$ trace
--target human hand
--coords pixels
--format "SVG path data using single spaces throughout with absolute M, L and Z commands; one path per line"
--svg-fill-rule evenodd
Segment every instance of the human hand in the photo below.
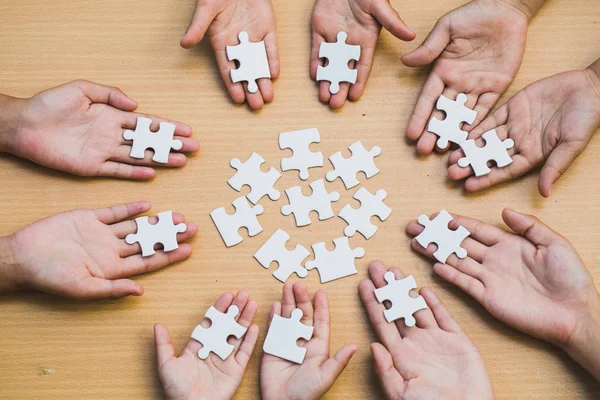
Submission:
M 420 294 L 425 300 L 429 308 L 415 312 L 416 325 L 408 328 L 402 319 L 389 324 L 384 316 L 385 307 L 376 300 L 374 290 L 387 284 L 383 277 L 387 269 L 381 261 L 373 261 L 369 267 L 370 279 L 363 280 L 359 286 L 359 292 L 371 322 L 382 344 L 372 342 L 371 349 L 375 364 L 375 369 L 388 399 L 410 399 L 425 398 L 448 399 L 494 399 L 492 385 L 479 351 L 458 325 L 449 312 L 430 289 L 421 289 Z M 392 268 L 397 280 L 403 278 L 404 274 L 398 268 Z
M 14 268 L 18 272 L 15 279 L 19 288 L 32 289 L 82 300 L 118 298 L 130 295 L 139 296 L 143 294 L 142 286 L 127 277 L 152 271 L 189 257 L 192 250 L 190 244 L 180 244 L 178 249 L 167 253 L 160 251 L 149 257 L 142 257 L 139 242 L 129 246 L 124 240 L 127 235 L 136 232 L 137 226 L 134 220 L 124 220 L 151 209 L 148 202 L 136 202 L 128 204 L 93 210 L 74 210 L 54 215 L 31 224 L 9 237 L 9 241 Z M 196 234 L 198 227 L 194 222 L 188 222 L 186 231 L 177 235 L 178 242 L 183 242 Z M 183 222 L 184 216 L 174 212 L 173 217 L 175 224 Z M 150 217 L 150 223 L 157 223 L 157 217 Z
M 495 317 L 528 334 L 562 347 L 566 347 L 579 329 L 579 324 L 586 320 L 591 306 L 600 306 L 600 301 L 591 276 L 571 244 L 564 238 L 534 217 L 518 213 L 510 209 L 505 209 L 502 214 L 503 220 L 513 232 L 507 232 L 494 226 L 466 217 L 454 215 L 448 228 L 455 229 L 461 224 L 472 233 L 462 243 L 468 254 L 465 259 L 459 259 L 454 254 L 449 257 L 446 264 L 436 263 L 433 268 L 434 272 L 444 279 L 456 285 L 478 301 Z M 413 239 L 411 243 L 415 250 L 431 258 L 436 245 L 424 249 Z M 414 237 L 424 229 L 417 221 L 411 221 L 407 226 L 407 232 Z
M 465 93 L 467 97 L 466 106 L 477 111 L 477 117 L 471 126 L 463 126 L 463 130 L 468 131 L 483 119 L 509 85 L 517 72 L 522 60 L 526 42 L 527 26 L 529 15 L 504 0 L 473 0 L 441 17 L 423 43 L 414 51 L 402 57 L 403 64 L 412 67 L 420 67 L 436 61 L 424 84 L 407 127 L 407 137 L 418 142 L 416 147 L 419 154 L 430 154 L 436 145 L 437 135 L 427 131 L 428 122 L 433 115 L 443 120 L 444 112 L 435 109 L 436 102 L 441 94 L 454 100 L 458 93 Z
M 414 39 L 415 35 L 405 24 L 387 0 L 316 0 L 313 10 L 311 27 L 312 31 L 312 46 L 310 68 L 311 79 L 316 80 L 317 67 L 324 64 L 324 60 L 318 57 L 321 42 L 337 42 L 337 32 L 343 31 L 348 34 L 347 44 L 361 45 L 361 54 L 359 62 L 352 61 L 350 67 L 357 69 L 357 82 L 351 85 L 347 82 L 340 83 L 340 91 L 332 96 L 329 91 L 330 82 L 321 81 L 319 85 L 319 98 L 322 102 L 329 103 L 331 108 L 337 109 L 343 106 L 348 97 L 352 102 L 358 100 L 364 92 L 373 61 L 377 42 L 382 26 L 399 39 L 409 41 Z
M 329 356 L 330 327 L 329 306 L 326 292 L 322 289 L 316 292 L 314 298 L 314 311 L 307 287 L 304 283 L 286 283 L 283 288 L 282 302 L 275 302 L 272 307 L 270 321 L 275 313 L 285 318 L 289 318 L 296 307 L 303 311 L 302 323 L 309 326 L 314 326 L 313 337 L 307 342 L 299 344 L 307 349 L 306 356 L 303 364 L 299 365 L 263 352 L 261 367 L 261 386 L 262 398 L 266 400 L 303 399 L 317 399 L 324 395 L 334 383 L 358 348 L 356 345 L 346 345 L 339 349 L 333 357 Z
M 582 71 L 572 71 L 558 74 L 533 83 L 522 90 L 470 132 L 469 137 L 473 139 L 480 138 L 484 132 L 495 129 L 501 140 L 509 138 L 514 140 L 515 146 L 509 152 L 513 158 L 513 162 L 505 168 L 492 168 L 488 175 L 472 178 L 472 168 L 462 168 L 456 163 L 465 155 L 461 149 L 450 153 L 448 175 L 451 179 L 458 180 L 466 178 L 465 189 L 471 192 L 481 190 L 502 182 L 516 178 L 543 164 L 539 179 L 539 191 L 545 198 L 550 195 L 552 186 L 585 148 L 600 124 L 600 79 L 591 69 Z
M 85 81 L 74 81 L 42 92 L 27 100 L 20 117 L 16 136 L 9 151 L 16 155 L 30 160 L 43 166 L 82 176 L 107 176 L 130 179 L 148 179 L 154 177 L 155 173 L 153 167 L 160 166 L 179 167 L 186 163 L 186 155 L 179 153 L 170 154 L 168 164 L 159 164 L 152 161 L 150 156 L 140 159 L 130 158 L 131 144 L 123 138 L 124 129 L 135 129 L 138 116 L 146 116 L 133 112 L 137 107 L 137 103 L 117 88 L 108 87 Z M 199 149 L 198 142 L 190 137 L 192 132 L 189 126 L 181 123 L 173 122 L 176 126 L 175 138 L 183 142 L 182 152 L 193 152 Z M 153 116 L 147 116 L 153 120 L 153 129 L 158 130 L 159 122 L 166 120 Z
M 280 68 L 276 35 L 275 15 L 270 0 L 197 0 L 196 8 L 192 19 L 180 44 L 187 49 L 195 46 L 208 34 L 215 57 L 224 82 L 234 103 L 242 103 L 246 100 L 252 110 L 258 110 L 275 98 L 271 80 L 279 76 Z M 232 83 L 229 70 L 236 68 L 235 62 L 227 60 L 226 47 L 239 44 L 238 34 L 242 31 L 248 32 L 250 42 L 256 42 L 264 40 L 271 74 L 271 78 L 262 78 L 257 81 L 259 91 L 255 93 L 248 92 L 246 82 Z
M 243 339 L 231 338 L 227 342 L 235 347 L 233 353 L 224 361 L 211 352 L 206 360 L 200 359 L 197 354 L 202 345 L 191 338 L 179 356 L 175 356 L 172 342 L 168 329 L 160 324 L 155 325 L 154 330 L 159 376 L 167 399 L 223 400 L 232 398 L 240 384 L 258 337 L 259 329 L 257 325 L 251 325 L 259 306 L 256 301 L 249 299 L 248 293 L 240 291 L 235 296 L 231 293 L 223 293 L 213 306 L 221 312 L 226 312 L 230 305 L 236 305 L 240 311 L 236 322 L 248 329 Z M 206 327 L 210 325 L 205 318 L 200 325 Z

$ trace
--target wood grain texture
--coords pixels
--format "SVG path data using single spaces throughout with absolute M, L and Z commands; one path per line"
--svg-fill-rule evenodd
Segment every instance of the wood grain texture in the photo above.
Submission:
M 0 6 L 0 92 L 23 97 L 79 77 L 119 87 L 140 103 L 140 110 L 190 123 L 203 148 L 181 170 L 161 170 L 155 180 L 145 183 L 71 177 L 7 156 L 0 156 L 0 235 L 8 234 L 44 216 L 75 208 L 94 208 L 141 199 L 152 201 L 154 211 L 178 210 L 200 225 L 191 259 L 137 279 L 145 287 L 144 297 L 80 304 L 33 292 L 0 298 L 0 399 L 142 399 L 162 397 L 155 367 L 152 327 L 156 321 L 169 326 L 178 352 L 205 311 L 223 291 L 247 289 L 261 306 L 256 322 L 261 326 L 259 348 L 264 338 L 270 304 L 280 297 L 281 285 L 251 257 L 255 251 L 278 226 L 289 232 L 297 243 L 306 245 L 340 236 L 345 222 L 337 218 L 299 229 L 278 211 L 286 196 L 274 203 L 262 201 L 267 210 L 260 220 L 266 232 L 231 249 L 225 249 L 208 215 L 213 208 L 230 203 L 237 195 L 225 182 L 234 171 L 228 167 L 229 159 L 259 152 L 270 164 L 277 165 L 284 153 L 277 148 L 277 133 L 316 126 L 323 136 L 319 148 L 327 156 L 361 139 L 367 148 L 379 144 L 384 152 L 377 160 L 381 173 L 364 184 L 370 191 L 385 187 L 393 213 L 373 239 L 351 238 L 352 245 L 365 247 L 366 255 L 358 264 L 360 274 L 321 286 L 315 272 L 306 279 L 310 289 L 327 288 L 332 308 L 332 350 L 346 343 L 359 343 L 359 351 L 326 398 L 381 398 L 367 345 L 376 339 L 358 296 L 357 285 L 366 275 L 367 262 L 377 257 L 414 275 L 419 285 L 433 288 L 482 352 L 498 399 L 552 399 L 599 398 L 600 387 L 588 374 L 553 347 L 526 336 L 493 319 L 470 298 L 432 275 L 431 263 L 411 251 L 403 228 L 411 218 L 443 208 L 500 225 L 500 211 L 507 206 L 536 215 L 570 239 L 600 286 L 600 253 L 598 249 L 600 176 L 599 167 L 600 137 L 594 137 L 588 148 L 558 183 L 550 199 L 544 199 L 537 193 L 537 173 L 473 196 L 464 194 L 459 186 L 446 181 L 446 156 L 415 157 L 414 147 L 405 140 L 405 129 L 428 69 L 410 69 L 400 64 L 400 56 L 418 43 L 402 43 L 383 31 L 365 97 L 335 113 L 317 101 L 317 86 L 308 78 L 311 0 L 275 0 L 282 72 L 275 84 L 276 101 L 258 113 L 230 102 L 207 42 L 188 52 L 178 46 L 194 7 L 193 0 L 97 0 L 3 0 Z M 503 100 L 531 82 L 561 71 L 584 68 L 600 56 L 598 1 L 581 0 L 550 0 L 531 22 L 524 64 Z M 392 1 L 422 41 L 440 15 L 461 4 L 460 0 L 412 1 Z M 256 350 L 236 398 L 257 399 L 260 351 Z M 330 185 L 343 195 L 333 210 L 337 211 L 351 199 L 353 191 L 345 191 L 339 180 Z M 280 190 L 300 182 L 292 171 L 280 180 Z M 325 168 L 312 172 L 311 178 L 324 176 Z

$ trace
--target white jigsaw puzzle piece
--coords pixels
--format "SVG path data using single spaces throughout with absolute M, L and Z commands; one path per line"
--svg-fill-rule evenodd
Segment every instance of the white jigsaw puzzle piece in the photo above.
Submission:
M 299 170 L 300 179 L 307 180 L 309 176 L 308 169 L 314 167 L 323 167 L 323 156 L 322 152 L 311 152 L 310 147 L 311 143 L 320 143 L 320 132 L 315 128 L 301 130 L 282 133 L 279 134 L 279 146 L 282 150 L 289 147 L 293 152 L 292 157 L 286 158 L 282 158 L 281 163 L 281 170 L 285 172 L 289 170 Z
M 317 211 L 320 220 L 325 220 L 333 217 L 334 215 L 330 202 L 338 201 L 340 197 L 339 192 L 334 192 L 328 193 L 325 187 L 324 180 L 320 179 L 312 182 L 310 185 L 313 193 L 309 196 L 303 196 L 301 187 L 297 186 L 287 189 L 285 192 L 289 200 L 289 205 L 284 205 L 281 209 L 282 214 L 287 216 L 293 213 L 297 226 L 305 226 L 311 224 L 310 211 Z
M 247 81 L 247 85 L 249 93 L 256 93 L 258 89 L 257 80 L 263 78 L 270 78 L 271 75 L 265 45 L 264 41 L 256 42 L 250 42 L 248 33 L 243 31 L 238 34 L 240 45 L 230 46 L 226 46 L 226 53 L 229 61 L 237 60 L 240 65 L 238 69 L 230 69 L 231 82 L 236 83 L 242 81 Z
M 305 247 L 298 245 L 291 251 L 286 249 L 286 242 L 290 240 L 290 236 L 285 231 L 278 229 L 263 245 L 254 255 L 255 259 L 265 268 L 269 268 L 270 264 L 274 261 L 278 263 L 278 269 L 273 272 L 273 276 L 282 282 L 284 282 L 294 273 L 303 278 L 307 276 L 307 272 L 301 263 L 311 254 Z
M 362 171 L 368 179 L 380 172 L 374 162 L 374 157 L 381 155 L 381 148 L 375 145 L 371 150 L 367 151 L 359 140 L 349 147 L 352 154 L 350 158 L 344 158 L 340 152 L 333 154 L 329 159 L 335 169 L 326 173 L 326 180 L 330 182 L 340 177 L 345 185 L 346 189 L 352 188 L 360 183 L 357 177 L 357 173 Z
M 448 225 L 453 219 L 451 215 L 446 211 L 442 209 L 436 217 L 431 221 L 426 215 L 420 215 L 417 222 L 426 228 L 416 238 L 417 242 L 425 249 L 431 243 L 435 243 L 438 247 L 436 251 L 433 255 L 439 262 L 444 263 L 451 254 L 455 253 L 458 257 L 463 259 L 467 256 L 467 252 L 464 248 L 460 246 L 464 239 L 470 235 L 469 231 L 461 225 L 455 230 L 449 229 Z
M 355 209 L 349 204 L 345 205 L 339 213 L 338 216 L 346 221 L 348 224 L 344 231 L 345 236 L 351 237 L 358 231 L 367 239 L 371 238 L 379 228 L 371 223 L 372 216 L 378 216 L 381 221 L 385 221 L 389 216 L 391 212 L 390 208 L 382 202 L 387 196 L 387 192 L 382 189 L 378 190 L 375 195 L 371 194 L 368 190 L 363 187 L 356 192 L 353 197 L 361 203 L 360 208 Z
M 334 280 L 355 274 L 357 273 L 355 262 L 355 258 L 362 258 L 365 254 L 363 248 L 358 247 L 354 249 L 350 249 L 348 238 L 346 236 L 332 240 L 336 248 L 332 251 L 328 251 L 324 242 L 317 243 L 312 246 L 313 251 L 315 256 L 314 259 L 305 263 L 305 268 L 308 270 L 317 269 L 319 273 L 321 283 L 325 283 Z
M 234 350 L 234 346 L 229 344 L 226 340 L 231 336 L 235 336 L 238 340 L 246 333 L 247 328 L 237 323 L 235 319 L 239 312 L 238 306 L 231 305 L 225 314 L 211 306 L 204 316 L 211 321 L 210 327 L 205 328 L 200 325 L 196 326 L 192 333 L 191 338 L 201 343 L 203 346 L 198 352 L 198 358 L 205 360 L 211 351 L 223 360 L 226 360 Z
M 282 176 L 275 168 L 271 167 L 269 171 L 265 173 L 261 170 L 261 166 L 265 161 L 260 155 L 254 152 L 247 161 L 243 163 L 237 158 L 231 160 L 230 166 L 238 171 L 226 182 L 235 190 L 240 191 L 242 186 L 246 185 L 250 186 L 251 190 L 246 196 L 251 203 L 256 204 L 264 195 L 268 195 L 271 200 L 278 200 L 280 197 L 280 192 L 274 188 L 275 183 Z
M 391 308 L 384 310 L 384 315 L 389 324 L 390 323 L 400 318 L 404 318 L 404 322 L 406 326 L 410 327 L 414 326 L 416 322 L 413 314 L 418 311 L 428 307 L 422 295 L 414 298 L 410 296 L 410 291 L 417 288 L 415 278 L 411 275 L 403 279 L 397 280 L 393 272 L 387 271 L 384 275 L 387 285 L 374 290 L 375 296 L 380 304 L 387 300 L 391 302 Z
M 325 80 L 330 82 L 329 90 L 331 94 L 336 94 L 339 90 L 339 82 L 345 82 L 356 83 L 357 75 L 357 70 L 348 68 L 348 63 L 352 60 L 359 61 L 362 48 L 358 45 L 350 45 L 346 44 L 347 36 L 346 32 L 340 31 L 337 35 L 337 42 L 333 43 L 322 42 L 319 49 L 319 58 L 328 58 L 328 65 L 325 67 L 319 65 L 317 69 L 316 81 L 320 81 Z
M 224 207 L 217 208 L 210 213 L 211 218 L 218 230 L 226 246 L 230 247 L 239 243 L 243 240 L 237 231 L 242 227 L 247 227 L 249 237 L 257 235 L 263 230 L 256 217 L 264 212 L 264 208 L 260 205 L 251 207 L 243 195 L 232 202 L 236 212 L 232 215 L 227 214 Z
M 485 141 L 485 146 L 479 147 L 473 139 L 464 141 L 460 145 L 465 155 L 466 156 L 458 160 L 458 165 L 463 168 L 471 166 L 474 172 L 475 176 L 482 176 L 492 172 L 487 164 L 490 161 L 495 161 L 497 167 L 501 168 L 507 166 L 512 163 L 512 159 L 507 150 L 514 147 L 514 141 L 511 139 L 500 140 L 495 129 L 484 133 L 482 136 Z
M 168 157 L 171 149 L 180 150 L 183 146 L 182 141 L 173 139 L 176 126 L 174 124 L 166 122 L 161 122 L 157 132 L 152 132 L 150 128 L 152 120 L 144 117 L 138 117 L 137 120 L 135 131 L 129 130 L 125 130 L 123 134 L 124 139 L 133 141 L 130 157 L 138 159 L 144 159 L 146 149 L 152 149 L 154 153 L 152 160 L 159 163 L 168 163 Z
M 477 112 L 465 106 L 468 97 L 464 93 L 459 93 L 455 101 L 448 98 L 443 95 L 440 96 L 436 104 L 437 109 L 445 111 L 446 117 L 443 121 L 435 117 L 432 117 L 428 125 L 428 131 L 434 133 L 439 137 L 437 141 L 437 146 L 441 148 L 446 148 L 450 142 L 461 144 L 467 139 L 468 133 L 460 128 L 462 123 L 472 124 L 476 118 Z
M 298 308 L 293 310 L 290 318 L 285 318 L 279 315 L 275 314 L 272 320 L 263 345 L 263 351 L 268 354 L 299 364 L 303 363 L 307 351 L 306 348 L 297 346 L 297 340 L 301 338 L 308 341 L 312 338 L 314 327 L 305 325 L 300 321 L 304 313 Z
M 185 223 L 174 224 L 171 210 L 157 214 L 158 222 L 155 224 L 150 224 L 147 216 L 136 218 L 137 232 L 126 236 L 126 243 L 131 244 L 138 242 L 142 250 L 142 256 L 145 257 L 155 254 L 154 246 L 159 243 L 163 245 L 163 251 L 166 252 L 172 251 L 178 248 L 177 234 L 186 231 L 187 227 Z

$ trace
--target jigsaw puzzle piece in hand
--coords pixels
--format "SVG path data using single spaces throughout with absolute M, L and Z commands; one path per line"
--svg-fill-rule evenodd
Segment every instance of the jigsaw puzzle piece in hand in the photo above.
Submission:
M 139 243 L 142 250 L 142 256 L 145 257 L 155 254 L 154 248 L 156 244 L 162 244 L 164 253 L 178 249 L 177 234 L 185 232 L 187 228 L 186 224 L 182 223 L 175 225 L 173 219 L 171 211 L 166 211 L 158 214 L 158 222 L 155 224 L 150 224 L 147 216 L 136 218 L 137 232 L 126 236 L 125 241 L 129 244 Z
M 250 93 L 256 93 L 258 89 L 257 80 L 263 78 L 270 78 L 271 76 L 265 45 L 264 41 L 256 42 L 250 42 L 248 33 L 243 31 L 237 36 L 241 44 L 234 46 L 226 46 L 226 53 L 229 61 L 237 60 L 239 63 L 239 69 L 231 69 L 230 74 L 232 82 L 235 83 L 242 81 L 247 81 L 247 88 Z
M 154 153 L 152 160 L 159 163 L 168 163 L 168 159 L 171 149 L 180 150 L 183 146 L 182 141 L 174 139 L 173 138 L 176 127 L 174 124 L 166 122 L 160 122 L 158 132 L 152 132 L 150 128 L 152 120 L 144 117 L 138 117 L 137 120 L 135 131 L 125 130 L 123 134 L 124 139 L 133 141 L 130 157 L 138 159 L 144 159 L 146 149 L 152 149 Z
M 345 82 L 356 83 L 357 75 L 357 70 L 348 68 L 348 63 L 353 60 L 358 62 L 360 58 L 361 48 L 359 45 L 350 45 L 346 44 L 347 36 L 346 32 L 340 31 L 337 35 L 337 42 L 333 43 L 322 42 L 319 49 L 319 58 L 327 58 L 328 62 L 327 67 L 319 66 L 317 69 L 316 80 L 319 81 L 325 80 L 330 82 L 329 90 L 331 94 L 335 94 L 339 92 L 339 82 Z
M 212 305 L 204 316 L 211 321 L 210 327 L 205 328 L 200 325 L 196 326 L 191 336 L 191 338 L 201 343 L 203 346 L 198 352 L 198 357 L 203 360 L 207 358 L 212 351 L 223 360 L 226 360 L 234 350 L 234 346 L 229 344 L 226 340 L 231 336 L 235 336 L 238 340 L 246 333 L 247 328 L 237 323 L 235 319 L 239 312 L 238 306 L 231 305 L 225 314 L 219 311 Z
M 293 310 L 290 318 L 285 318 L 279 315 L 275 314 L 272 320 L 263 345 L 263 351 L 268 354 L 299 364 L 303 363 L 307 351 L 306 348 L 297 346 L 297 341 L 301 338 L 308 341 L 312 338 L 314 327 L 305 325 L 300 322 L 303 315 L 302 309 L 297 308 Z
M 468 97 L 462 93 L 458 93 L 456 100 L 451 100 L 443 95 L 440 96 L 436 104 L 437 109 L 445 111 L 446 117 L 443 121 L 435 117 L 432 117 L 428 125 L 428 131 L 433 133 L 439 136 L 437 143 L 438 148 L 446 149 L 450 141 L 459 145 L 467 139 L 468 133 L 460 128 L 463 123 L 472 124 L 476 118 L 477 112 L 465 106 Z
M 426 228 L 416 237 L 417 242 L 425 249 L 431 243 L 435 243 L 438 248 L 432 255 L 440 262 L 445 263 L 450 254 L 455 253 L 459 258 L 464 259 L 467 255 L 467 251 L 459 245 L 471 234 L 468 230 L 461 225 L 455 230 L 449 229 L 448 225 L 453 219 L 451 215 L 446 211 L 442 209 L 436 217 L 431 221 L 426 215 L 420 215 L 417 222 Z
M 514 148 L 514 141 L 511 139 L 500 140 L 495 129 L 484 133 L 482 136 L 485 141 L 485 146 L 479 147 L 473 139 L 467 140 L 460 145 L 465 155 L 466 156 L 458 160 L 458 165 L 463 168 L 471 166 L 474 172 L 475 176 L 482 176 L 492 172 L 486 163 L 493 160 L 499 168 L 505 167 L 511 164 L 513 160 L 507 150 Z
M 380 304 L 387 300 L 391 302 L 391 308 L 384 310 L 384 315 L 389 324 L 398 319 L 403 318 L 406 326 L 410 327 L 414 326 L 416 322 L 413 314 L 418 311 L 428 307 L 422 295 L 414 298 L 410 296 L 410 291 L 417 288 L 415 278 L 411 275 L 403 279 L 396 279 L 393 272 L 387 271 L 384 275 L 387 285 L 374 290 L 375 296 Z

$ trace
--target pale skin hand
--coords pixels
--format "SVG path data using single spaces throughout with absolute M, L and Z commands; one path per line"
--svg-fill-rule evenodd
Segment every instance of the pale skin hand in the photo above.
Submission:
M 156 117 L 135 113 L 138 104 L 117 88 L 108 87 L 85 81 L 74 81 L 42 92 L 25 101 L 21 99 L 11 99 L 22 104 L 17 126 L 7 151 L 17 156 L 28 159 L 43 166 L 82 176 L 105 176 L 132 179 L 149 179 L 156 175 L 153 167 L 162 166 L 178 167 L 186 163 L 186 156 L 182 153 L 171 153 L 167 164 L 159 164 L 151 161 L 152 151 L 147 151 L 144 159 L 134 159 L 129 156 L 132 142 L 124 140 L 123 133 L 125 129 L 135 130 L 138 116 L 145 116 L 153 120 L 152 130 L 158 130 L 159 122 L 167 120 Z M 183 142 L 182 152 L 193 152 L 198 150 L 199 146 L 198 142 L 191 138 L 192 131 L 189 126 L 178 122 L 172 122 L 176 125 L 175 138 Z
M 236 305 L 240 311 L 236 319 L 238 323 L 248 329 L 244 337 L 240 339 L 232 337 L 227 342 L 234 346 L 234 352 L 224 361 L 212 352 L 206 360 L 199 359 L 197 353 L 203 345 L 191 338 L 178 357 L 175 356 L 172 341 L 168 329 L 160 324 L 155 325 L 154 332 L 159 376 L 167 399 L 172 400 L 192 399 L 197 400 L 228 400 L 232 398 L 240 384 L 258 337 L 259 327 L 251 324 L 258 309 L 257 301 L 249 299 L 248 293 L 240 291 L 235 296 L 231 293 L 224 293 L 217 301 L 214 306 L 218 311 L 226 312 L 230 305 Z M 205 318 L 201 324 L 205 328 L 211 325 Z
M 532 16 L 507 1 L 499 0 L 474 0 L 452 11 L 440 18 L 422 45 L 412 52 L 403 56 L 402 60 L 405 65 L 412 67 L 420 67 L 436 61 L 424 84 L 407 127 L 407 137 L 417 142 L 416 148 L 419 154 L 430 154 L 436 146 L 437 135 L 426 130 L 430 117 L 445 118 L 444 112 L 434 108 L 440 95 L 455 99 L 458 93 L 465 93 L 467 97 L 466 106 L 477 111 L 477 117 L 472 125 L 463 124 L 462 129 L 468 131 L 478 124 L 487 114 L 514 78 L 522 61 L 526 40 L 528 19 Z
M 205 35 L 208 35 L 222 77 L 231 97 L 235 103 L 242 103 L 246 101 L 253 110 L 261 109 L 265 103 L 271 102 L 274 98 L 272 81 L 279 76 L 280 68 L 276 35 L 275 15 L 270 0 L 198 0 L 194 14 L 185 34 L 180 43 L 182 47 L 187 49 L 193 47 L 201 41 Z M 257 81 L 258 89 L 256 93 L 247 92 L 247 82 L 232 83 L 229 70 L 237 68 L 234 61 L 229 61 L 226 54 L 226 46 L 234 46 L 239 44 L 238 33 L 246 30 L 252 43 L 264 40 L 271 74 L 271 78 L 262 78 Z
M 372 344 L 371 349 L 374 359 L 376 371 L 388 399 L 493 399 L 494 397 L 490 379 L 478 349 L 461 329 L 448 311 L 431 290 L 422 288 L 419 293 L 425 300 L 429 308 L 415 312 L 416 325 L 408 328 L 401 319 L 389 324 L 384 316 L 385 306 L 378 302 L 374 294 L 374 290 L 387 284 L 383 277 L 388 268 L 380 261 L 373 261 L 369 267 L 370 279 L 363 280 L 359 286 L 359 292 L 372 324 L 381 342 Z M 405 278 L 403 274 L 398 268 L 391 268 L 397 279 Z
M 495 168 L 487 175 L 475 177 L 470 167 L 462 168 L 456 163 L 465 155 L 460 149 L 452 153 L 449 158 L 448 176 L 455 181 L 466 178 L 465 189 L 471 192 L 481 190 L 505 181 L 514 179 L 543 164 L 539 179 L 539 191 L 545 198 L 550 196 L 552 186 L 586 147 L 600 124 L 600 78 L 591 68 L 581 71 L 573 71 L 562 73 L 537 81 L 519 92 L 483 122 L 470 132 L 469 138 L 476 139 L 489 130 L 495 129 L 501 140 L 509 138 L 514 140 L 515 146 L 509 151 L 514 161 L 504 168 Z M 480 139 L 478 145 L 484 146 L 484 140 Z
M 31 289 L 81 300 L 116 298 L 132 295 L 139 296 L 143 294 L 143 287 L 128 277 L 152 271 L 186 258 L 191 254 L 191 246 L 187 244 L 180 244 L 178 249 L 166 253 L 160 250 L 150 257 L 142 257 L 139 242 L 131 245 L 125 242 L 125 236 L 138 230 L 134 220 L 126 220 L 151 209 L 148 202 L 136 202 L 102 209 L 90 210 L 74 210 L 52 216 L 38 221 L 2 240 L 5 244 L 2 248 L 10 250 L 9 256 L 3 256 L 0 263 L 4 271 L 9 271 L 14 284 L 6 287 L 0 293 L 20 289 Z M 196 223 L 188 222 L 186 232 L 177 235 L 178 242 L 183 242 L 196 234 L 198 229 Z M 184 221 L 183 215 L 174 212 L 173 217 L 176 224 Z M 157 223 L 157 217 L 150 217 L 150 223 Z
M 453 253 L 444 264 L 436 263 L 433 268 L 434 272 L 444 279 L 456 285 L 478 301 L 494 316 L 521 331 L 561 347 L 569 351 L 574 342 L 587 349 L 586 359 L 576 359 L 599 379 L 600 351 L 594 343 L 600 345 L 600 337 L 598 331 L 584 342 L 580 340 L 580 336 L 585 336 L 592 325 L 600 326 L 600 299 L 590 274 L 569 241 L 552 230 L 534 217 L 518 213 L 510 209 L 504 209 L 502 216 L 512 233 L 474 219 L 456 215 L 448 227 L 455 230 L 460 224 L 471 232 L 471 236 L 465 239 L 462 244 L 469 255 L 464 259 L 458 259 Z M 415 250 L 431 258 L 436 247 L 433 243 L 425 250 L 413 239 L 411 243 Z M 411 221 L 407 226 L 407 233 L 416 237 L 424 228 L 416 221 Z
M 262 398 L 268 400 L 303 399 L 301 400 L 317 399 L 324 395 L 334 383 L 358 348 L 355 344 L 346 345 L 339 349 L 334 356 L 330 358 L 330 321 L 328 300 L 325 290 L 320 290 L 315 293 L 313 307 L 307 287 L 304 283 L 286 283 L 283 288 L 282 302 L 277 302 L 273 304 L 271 312 L 271 321 L 275 313 L 289 319 L 294 308 L 300 308 L 303 312 L 302 323 L 314 327 L 313 338 L 307 343 L 300 339 L 299 344 L 307 349 L 305 360 L 301 365 L 264 353 L 262 359 L 260 375 Z
M 336 109 L 341 108 L 347 99 L 354 101 L 358 100 L 364 92 L 373 61 L 377 42 L 382 26 L 399 39 L 409 41 L 415 39 L 415 34 L 405 24 L 387 0 L 315 0 L 312 16 L 312 46 L 310 68 L 311 79 L 316 80 L 317 67 L 324 64 L 324 60 L 318 57 L 321 42 L 337 42 L 337 32 L 343 31 L 348 34 L 346 44 L 361 45 L 361 56 L 358 62 L 351 61 L 350 68 L 357 68 L 357 80 L 354 85 L 347 82 L 340 83 L 340 91 L 332 96 L 329 91 L 330 82 L 321 81 L 319 87 L 319 98 L 322 102 L 329 103 L 330 107 Z

